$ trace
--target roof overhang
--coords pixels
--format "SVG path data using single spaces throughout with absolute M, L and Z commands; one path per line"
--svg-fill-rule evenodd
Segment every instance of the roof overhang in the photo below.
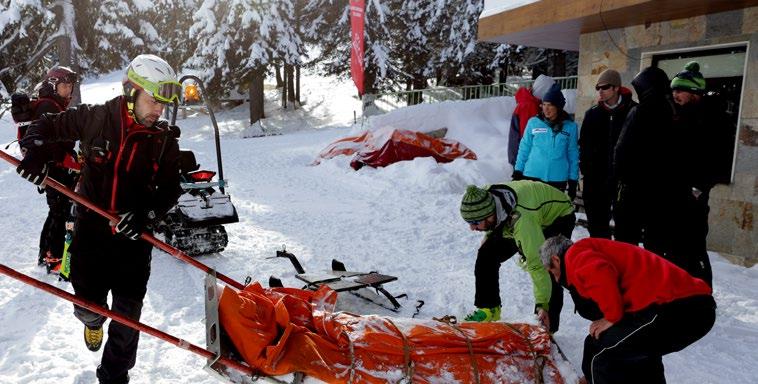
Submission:
M 483 41 L 548 48 L 579 51 L 579 35 L 598 31 L 684 18 L 750 7 L 758 5 L 758 0 L 543 0 L 496 13 L 491 13 L 479 19 L 478 40 Z

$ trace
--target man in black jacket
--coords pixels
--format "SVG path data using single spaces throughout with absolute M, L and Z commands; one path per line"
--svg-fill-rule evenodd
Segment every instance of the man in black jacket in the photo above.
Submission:
M 682 260 L 678 260 L 682 255 L 674 249 L 683 229 L 681 224 L 685 201 L 690 192 L 686 185 L 681 165 L 682 144 L 673 125 L 674 109 L 668 77 L 662 69 L 655 67 L 647 67 L 634 77 L 632 83 L 639 98 L 639 104 L 629 111 L 615 148 L 614 169 L 619 185 L 614 217 L 615 239 L 636 245 L 642 242 L 645 248 L 683 267 Z
M 132 319 L 139 320 L 149 277 L 152 245 L 138 241 L 140 234 L 174 205 L 180 193 L 178 164 L 179 154 L 178 144 L 179 130 L 160 120 L 165 104 L 178 100 L 181 85 L 177 82 L 175 73 L 168 63 L 154 55 L 139 55 L 130 64 L 123 82 L 124 94 L 101 105 L 82 105 L 54 116 L 46 116 L 31 125 L 21 144 L 27 153 L 17 170 L 21 176 L 38 185 L 43 185 L 47 174 L 47 146 L 62 141 L 79 140 L 84 160 L 81 174 L 80 193 L 95 204 L 120 217 L 119 223 L 110 223 L 95 213 L 83 208 L 78 209 L 74 237 L 72 244 L 71 281 L 77 296 L 106 307 L 108 292 L 112 294 L 111 310 Z M 139 332 L 116 322 L 111 322 L 101 362 L 96 373 L 101 384 L 120 384 L 129 382 L 128 370 L 135 366 Z M 84 333 L 85 343 L 90 350 L 97 351 L 102 345 L 104 317 L 75 305 L 75 316 L 85 324 Z
M 686 201 L 686 215 L 681 224 L 687 227 L 686 237 L 679 240 L 678 244 L 684 256 L 682 267 L 694 276 L 702 279 L 712 285 L 712 271 L 707 252 L 706 238 L 708 233 L 709 195 L 711 188 L 718 183 L 729 183 L 731 173 L 731 162 L 735 145 L 734 140 L 735 127 L 727 113 L 725 104 L 717 94 L 706 94 L 706 80 L 700 72 L 699 64 L 692 60 L 672 79 L 671 84 L 673 99 L 676 105 L 675 125 L 685 144 L 683 157 L 687 186 L 692 190 Z
M 632 100 L 631 90 L 621 86 L 621 78 L 619 73 L 612 69 L 606 69 L 599 77 L 595 87 L 598 94 L 598 103 L 590 108 L 585 114 L 580 133 L 579 144 L 580 161 L 579 166 L 583 176 L 583 193 L 582 197 L 587 218 L 589 232 L 591 237 L 611 238 L 610 222 L 612 209 L 616 198 L 616 182 L 612 171 L 613 165 L 613 152 L 627 114 L 631 108 L 638 104 Z

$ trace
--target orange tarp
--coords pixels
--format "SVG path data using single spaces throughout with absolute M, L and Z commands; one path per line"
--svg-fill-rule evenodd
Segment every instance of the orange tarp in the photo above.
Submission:
M 564 383 L 552 357 L 549 334 L 542 328 L 528 324 L 486 323 L 467 323 L 453 324 L 437 320 L 394 319 L 373 315 L 360 316 L 342 312 L 334 312 L 337 294 L 324 285 L 316 292 L 289 288 L 264 288 L 255 282 L 239 292 L 226 286 L 220 299 L 219 310 L 221 324 L 244 360 L 262 374 L 274 376 L 297 372 L 331 383 L 385 383 L 389 382 L 440 383 Z
M 357 170 L 364 165 L 375 167 L 382 167 L 400 161 L 413 159 L 417 157 L 433 157 L 437 162 L 446 163 L 460 157 L 473 160 L 477 159 L 476 154 L 464 145 L 454 140 L 433 137 L 425 133 L 408 130 L 387 127 L 374 131 L 367 131 L 359 136 L 353 136 L 340 139 L 332 143 L 319 153 L 318 157 L 312 164 L 319 164 L 320 159 L 328 159 L 341 155 L 354 155 L 350 165 Z

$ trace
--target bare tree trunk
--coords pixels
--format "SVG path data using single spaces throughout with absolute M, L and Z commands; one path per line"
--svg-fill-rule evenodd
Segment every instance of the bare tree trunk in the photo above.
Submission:
M 286 65 L 285 63 L 284 70 L 284 75 L 282 78 L 283 82 L 281 90 L 281 104 L 282 108 L 286 109 L 287 107 L 287 89 L 288 91 L 287 82 L 288 80 L 286 74 Z
M 287 95 L 287 99 L 292 105 L 294 109 L 298 106 L 295 103 L 295 96 L 294 67 L 289 64 L 285 64 L 284 69 L 286 80 Z
M 260 67 L 254 71 L 249 91 L 250 113 L 250 121 L 251 125 L 265 117 L 264 114 L 264 68 Z
M 300 70 L 301 68 L 298 64 L 295 69 L 296 73 L 295 78 L 296 83 L 295 90 L 296 94 L 295 95 L 295 99 L 297 103 L 297 105 L 301 105 L 300 92 Z
M 284 82 L 281 73 L 281 68 L 279 65 L 275 65 L 276 85 L 277 88 L 283 88 L 284 86 Z
M 69 67 L 79 74 L 80 70 L 76 56 L 76 48 L 78 44 L 75 32 L 73 28 L 75 20 L 68 19 L 67 16 L 75 18 L 75 9 L 71 0 L 62 0 L 56 4 L 53 8 L 59 28 L 64 31 L 64 36 L 58 40 L 57 47 L 60 65 Z M 81 103 L 81 93 L 79 83 L 75 83 L 70 105 L 73 106 Z

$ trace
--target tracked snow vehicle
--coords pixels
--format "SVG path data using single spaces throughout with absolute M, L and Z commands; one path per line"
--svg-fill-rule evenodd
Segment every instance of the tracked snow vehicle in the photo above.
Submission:
M 223 176 L 223 172 L 218 125 L 211 107 L 206 101 L 206 105 L 214 130 L 218 172 L 199 169 L 194 153 L 188 150 L 180 150 L 180 169 L 183 193 L 179 198 L 176 206 L 171 209 L 156 230 L 163 233 L 168 244 L 175 247 L 192 256 L 222 252 L 228 243 L 228 237 L 224 225 L 238 222 L 239 218 L 229 195 L 225 193 L 226 181 Z M 206 94 L 200 79 L 192 75 L 185 75 L 180 80 L 180 84 L 191 78 L 201 90 L 201 94 Z M 179 105 L 175 102 L 171 119 L 172 125 L 175 123 Z M 217 181 L 212 179 L 218 174 Z

